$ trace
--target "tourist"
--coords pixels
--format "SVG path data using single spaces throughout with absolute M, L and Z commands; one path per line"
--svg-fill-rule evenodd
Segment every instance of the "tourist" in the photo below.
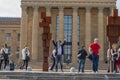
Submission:
M 15 67 L 13 60 L 10 60 L 10 65 L 9 63 L 10 67 L 10 71 L 14 71 Z
M 6 67 L 9 63 L 9 48 L 8 50 L 7 44 L 4 44 L 3 54 L 4 56 L 4 69 L 6 69 Z
M 85 49 L 85 45 L 84 47 L 83 45 L 81 51 L 80 49 L 77 56 L 78 58 L 78 72 L 80 72 L 81 67 L 82 69 L 82 73 L 84 73 L 85 64 L 87 53 Z
M 29 59 L 30 61 L 30 56 L 29 58 L 30 53 L 27 46 L 26 45 L 24 49 L 22 49 L 22 59 L 23 63 L 21 67 L 19 68 L 22 69 L 24 68 L 24 65 L 26 70 L 27 70 Z
M 113 72 L 116 73 L 117 71 L 117 67 L 116 66 L 118 55 L 117 48 L 117 44 L 113 44 L 112 47 L 111 52 L 113 64 Z
M 117 62 L 117 66 L 116 64 L 118 72 L 120 73 L 120 47 L 119 45 L 118 51 L 118 55 Z
M 0 53 L 0 70 L 1 70 L 4 59 L 4 47 L 2 46 Z
M 55 57 L 56 50 L 54 49 L 52 52 L 51 56 L 50 54 L 50 58 L 52 61 L 52 67 L 51 65 L 50 69 L 52 72 L 55 65 L 55 59 L 56 55 Z
M 107 71 L 109 74 L 110 70 L 110 66 L 111 56 L 111 52 L 110 47 L 107 51 Z
M 92 63 L 92 69 L 94 73 L 97 73 L 98 71 L 99 57 L 99 53 L 100 45 L 98 44 L 98 40 L 99 39 L 95 38 L 93 43 L 90 44 L 89 48 L 89 52 L 92 53 L 92 61 L 93 65 Z
M 62 73 L 63 71 L 63 67 L 62 60 L 62 56 L 64 53 L 63 46 L 64 48 L 65 42 L 67 40 L 64 40 L 63 44 L 61 40 L 58 40 L 58 42 L 55 42 L 52 38 L 53 45 L 55 46 L 56 52 L 55 56 L 56 56 L 55 62 L 56 66 L 56 73 L 58 70 L 58 64 L 60 61 L 60 66 Z

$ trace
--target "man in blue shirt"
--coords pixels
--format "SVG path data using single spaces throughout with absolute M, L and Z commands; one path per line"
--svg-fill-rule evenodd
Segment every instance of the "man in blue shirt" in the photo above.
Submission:
M 60 61 L 60 67 L 62 72 L 63 72 L 63 68 L 62 59 L 62 54 L 64 54 L 64 52 L 63 48 L 65 44 L 65 41 L 67 40 L 64 40 L 63 44 L 61 40 L 59 40 L 56 42 L 52 39 L 53 44 L 55 47 L 56 51 L 55 56 L 56 56 L 55 60 L 56 68 L 56 73 L 58 70 L 58 64 Z

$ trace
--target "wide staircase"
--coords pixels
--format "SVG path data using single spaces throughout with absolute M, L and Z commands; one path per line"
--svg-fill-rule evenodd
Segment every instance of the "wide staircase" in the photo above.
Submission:
M 32 71 L 21 70 L 17 69 L 14 71 L 0 71 L 0 80 L 120 80 L 120 73 L 107 73 L 106 68 L 107 65 L 103 62 L 100 62 L 99 67 L 99 72 L 97 73 L 92 73 L 91 68 L 92 66 L 90 61 L 88 59 L 86 62 L 85 72 L 83 73 L 79 73 L 78 74 L 77 69 L 73 72 L 70 72 L 70 67 L 71 67 L 73 66 L 68 67 L 68 65 L 64 64 L 64 72 L 50 72 L 52 71 L 44 72 L 42 70 L 42 62 L 31 62 L 30 61 L 29 66 L 32 67 Z
M 42 69 L 42 62 L 35 62 L 33 61 L 29 63 L 29 67 L 30 66 L 34 69 Z M 107 64 L 105 62 L 101 61 L 99 61 L 99 70 L 107 70 Z M 92 68 L 92 62 L 90 60 L 86 59 L 85 70 L 91 70 Z M 73 66 L 70 64 L 63 63 L 64 69 L 70 69 L 71 67 L 75 67 L 77 70 L 77 66 Z M 51 62 L 48 64 L 51 65 Z

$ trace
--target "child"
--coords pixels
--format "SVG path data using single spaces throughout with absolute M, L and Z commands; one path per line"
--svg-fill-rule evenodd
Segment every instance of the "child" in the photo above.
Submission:
M 13 60 L 10 60 L 10 71 L 14 71 L 14 64 Z

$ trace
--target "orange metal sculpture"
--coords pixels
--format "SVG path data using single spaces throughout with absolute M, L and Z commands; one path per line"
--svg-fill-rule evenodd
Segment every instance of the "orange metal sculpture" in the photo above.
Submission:
M 114 44 L 115 43 L 116 45 L 119 40 L 120 34 L 120 16 L 118 16 L 118 10 L 116 9 L 115 8 L 112 12 L 112 16 L 108 16 L 107 19 L 107 26 L 106 31 L 107 29 L 106 33 L 107 31 L 107 35 L 109 43 L 109 48 L 111 49 L 112 48 L 112 44 Z M 113 72 L 112 64 L 112 60 L 110 60 L 110 72 Z M 110 52 L 110 54 L 111 54 L 111 53 Z M 112 58 L 112 55 L 111 56 Z
M 39 26 L 42 27 L 43 27 L 42 42 L 43 40 L 43 71 L 48 71 L 49 66 L 48 59 L 49 53 L 49 49 L 51 37 L 52 34 L 50 32 L 50 28 L 49 24 L 51 24 L 51 17 L 49 17 L 47 16 L 46 18 L 46 13 L 44 12 L 41 13 L 42 22 L 39 23 Z

